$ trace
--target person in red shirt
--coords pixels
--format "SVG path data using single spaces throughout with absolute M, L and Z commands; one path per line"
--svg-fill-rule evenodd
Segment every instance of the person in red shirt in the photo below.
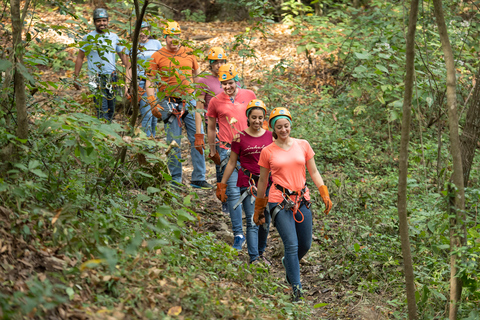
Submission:
M 205 181 L 206 168 L 204 156 L 194 147 L 196 130 L 195 125 L 195 108 L 196 102 L 193 96 L 196 77 L 198 73 L 199 65 L 191 50 L 182 46 L 178 38 L 181 32 L 180 27 L 177 22 L 167 22 L 164 31 L 166 46 L 152 54 L 149 66 L 150 72 L 146 84 L 147 100 L 152 108 L 152 114 L 156 117 L 163 120 L 168 144 L 174 140 L 181 146 L 182 124 L 183 120 L 191 147 L 191 156 L 193 167 L 191 182 L 191 187 L 206 189 L 214 188 Z M 173 152 L 168 155 L 168 167 L 174 182 L 178 184 L 182 183 L 181 151 L 179 147 L 175 147 Z M 157 95 L 155 93 L 154 76 L 160 76 Z
M 326 207 L 325 214 L 329 212 L 332 206 L 327 187 L 316 167 L 313 150 L 307 140 L 291 138 L 290 133 L 292 122 L 291 113 L 285 108 L 281 107 L 273 109 L 269 118 L 269 125 L 274 131 L 273 136 L 276 141 L 263 149 L 258 163 L 260 167 L 260 175 L 257 192 L 258 196 L 255 202 L 254 222 L 258 225 L 265 223 L 265 216 L 264 211 L 268 203 L 272 222 L 281 236 L 284 246 L 284 256 L 281 261 L 286 270 L 286 280 L 293 288 L 293 301 L 298 301 L 303 298 L 300 277 L 300 267 L 299 262 L 310 248 L 312 239 L 312 213 L 310 209 L 310 194 L 306 182 L 306 167 L 314 183 L 318 189 Z M 264 195 L 267 187 L 268 179 L 270 172 L 273 183 L 267 199 Z
M 266 215 L 266 223 L 259 228 L 253 223 L 254 204 L 256 193 L 256 185 L 258 181 L 260 170 L 258 163 L 261 151 L 273 141 L 272 133 L 263 128 L 263 122 L 265 118 L 267 110 L 263 101 L 255 99 L 248 104 L 246 111 L 248 127 L 244 130 L 235 136 L 233 141 L 229 161 L 226 167 L 222 180 L 217 189 L 217 198 L 223 202 L 227 202 L 227 197 L 225 193 L 227 186 L 227 182 L 237 166 L 237 160 L 239 160 L 241 168 L 238 172 L 238 178 L 237 185 L 240 189 L 242 195 L 236 206 L 242 204 L 246 217 L 247 230 L 246 235 L 248 252 L 250 257 L 250 263 L 263 262 L 268 265 L 272 264 L 264 257 L 269 229 L 269 215 Z
M 247 128 L 246 107 L 251 100 L 256 99 L 255 95 L 252 91 L 238 88 L 237 84 L 238 78 L 236 68 L 233 64 L 225 64 L 219 68 L 219 79 L 222 85 L 223 92 L 211 99 L 207 112 L 208 122 L 208 128 L 207 133 L 210 152 L 209 156 L 215 163 L 221 167 L 222 176 L 230 154 L 233 136 Z M 238 206 L 234 208 L 240 197 L 240 190 L 237 184 L 238 172 L 236 169 L 231 175 L 227 182 L 227 186 L 225 192 L 228 197 L 227 202 L 234 235 L 234 240 L 233 249 L 241 250 L 245 240 L 242 227 L 242 207 Z M 215 143 L 216 133 L 216 124 L 218 120 L 219 125 L 218 138 L 220 143 Z
M 207 57 L 209 64 L 210 73 L 202 77 L 198 77 L 197 84 L 198 82 L 198 87 L 197 91 L 199 95 L 197 99 L 197 114 L 195 118 L 196 123 L 195 146 L 199 152 L 203 154 L 204 144 L 203 123 L 201 118 L 205 117 L 205 125 L 208 126 L 208 118 L 206 114 L 210 100 L 217 95 L 223 92 L 222 86 L 218 78 L 218 74 L 219 68 L 225 64 L 228 56 L 224 49 L 220 47 L 212 47 L 208 52 Z M 219 164 L 214 166 L 216 166 L 216 174 L 217 182 L 220 182 L 222 178 Z M 222 205 L 222 211 L 228 214 L 228 206 L 225 201 Z M 206 131 L 208 132 L 208 127 L 206 127 Z

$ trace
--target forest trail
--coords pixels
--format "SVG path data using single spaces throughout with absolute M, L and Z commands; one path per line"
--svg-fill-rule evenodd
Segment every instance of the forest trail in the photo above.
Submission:
M 344 279 L 329 278 L 322 265 L 322 253 L 325 243 L 315 236 L 312 247 L 306 258 L 301 261 L 301 276 L 305 291 L 306 303 L 313 309 L 311 319 L 385 319 L 379 308 L 381 297 L 376 301 L 371 301 L 371 297 L 365 297 L 359 294 L 353 298 L 351 293 L 357 290 Z M 264 36 L 257 34 L 252 36 L 250 45 L 255 48 L 256 58 L 241 59 L 236 52 L 229 59 L 237 64 L 247 89 L 258 90 L 258 80 L 264 79 L 260 69 L 271 68 L 283 61 L 293 61 L 289 68 L 291 72 L 308 73 L 310 68 L 320 68 L 325 67 L 319 56 L 315 66 L 311 65 L 305 55 L 297 55 L 296 44 L 300 37 L 291 35 L 291 30 L 288 25 L 274 24 L 269 29 L 269 34 Z M 10 236 L 2 242 L 12 253 L 5 261 L 9 261 L 8 265 L 15 265 L 18 269 L 15 274 L 19 279 L 36 267 L 40 266 L 47 270 L 60 270 L 78 263 L 63 256 L 57 256 L 48 250 L 40 251 Z M 193 227 L 199 232 L 213 232 L 219 240 L 231 244 L 233 240 L 229 218 L 221 212 L 220 202 L 216 199 L 214 190 L 193 190 L 189 187 L 185 187 L 185 195 L 193 191 L 197 192 L 199 199 L 194 200 L 200 220 Z M 181 22 L 185 37 L 198 46 L 206 49 L 212 46 L 228 44 L 232 43 L 235 35 L 245 31 L 248 26 L 246 22 L 230 23 L 221 22 L 207 23 Z M 285 274 L 280 260 L 283 255 L 283 248 L 278 233 L 272 226 L 271 228 L 266 255 L 272 264 L 268 272 L 278 279 L 278 290 L 289 291 L 285 278 Z M 64 44 L 70 61 L 75 61 L 77 47 L 69 46 L 74 42 L 63 34 L 59 35 L 51 30 L 41 34 L 41 40 Z M 32 26 L 49 21 L 71 29 L 74 25 L 66 22 L 68 18 L 56 12 L 38 12 L 38 17 Z M 73 78 L 73 69 L 55 71 L 42 67 L 42 80 L 56 82 L 63 78 Z M 85 86 L 78 92 L 72 86 L 52 91 L 54 96 L 70 95 L 78 102 L 85 102 L 87 90 Z M 192 168 L 188 148 L 188 142 L 184 138 L 182 145 L 182 156 L 187 160 L 184 166 L 184 183 L 188 186 Z M 13 253 L 18 250 L 31 252 L 30 256 L 36 256 L 34 262 L 16 258 Z M 215 169 L 212 162 L 207 161 L 207 180 L 215 185 Z M 314 229 L 320 227 L 320 223 L 322 208 L 314 207 L 315 213 Z M 237 258 L 244 262 L 249 262 L 245 245 Z M 124 122 L 128 116 L 120 112 L 115 117 L 115 122 Z M 91 8 L 85 7 L 84 18 L 90 17 Z M 318 85 L 330 81 L 327 75 L 325 79 L 318 79 Z M 157 139 L 161 141 L 163 131 L 159 125 L 159 134 Z M 201 61 L 201 67 L 204 71 L 208 65 Z M 45 96 L 41 98 L 48 102 L 53 97 Z M 323 304 L 318 309 L 312 307 L 318 304 Z M 78 315 L 78 319 L 87 319 L 82 315 Z M 8 230 L 1 229 L 2 233 L 7 234 Z M 4 217 L 8 220 L 8 214 L 4 213 Z

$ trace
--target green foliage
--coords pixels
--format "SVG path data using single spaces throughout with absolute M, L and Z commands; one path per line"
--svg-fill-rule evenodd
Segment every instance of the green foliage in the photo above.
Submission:
M 186 21 L 199 22 L 205 22 L 206 17 L 204 13 L 200 11 L 191 12 L 191 10 L 190 9 L 186 9 L 181 12 L 184 14 L 185 18 Z

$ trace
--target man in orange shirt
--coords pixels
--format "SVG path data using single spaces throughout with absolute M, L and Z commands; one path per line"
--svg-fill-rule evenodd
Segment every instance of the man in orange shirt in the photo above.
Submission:
M 167 22 L 163 32 L 165 37 L 166 45 L 152 55 L 149 68 L 150 79 L 146 82 L 147 99 L 152 107 L 152 114 L 164 121 L 167 143 L 171 143 L 174 139 L 181 146 L 182 122 L 184 123 L 191 146 L 191 155 L 193 167 L 191 186 L 196 188 L 209 189 L 213 187 L 205 181 L 206 166 L 204 156 L 194 147 L 196 130 L 195 123 L 195 114 L 196 102 L 193 98 L 194 88 L 193 84 L 198 73 L 199 65 L 191 50 L 182 46 L 178 38 L 181 33 L 181 29 L 177 22 Z M 182 175 L 181 152 L 180 148 L 174 148 L 175 152 L 169 153 L 167 166 L 174 181 L 182 184 Z M 157 96 L 152 81 L 157 81 L 158 85 Z M 160 79 L 151 79 L 158 74 Z

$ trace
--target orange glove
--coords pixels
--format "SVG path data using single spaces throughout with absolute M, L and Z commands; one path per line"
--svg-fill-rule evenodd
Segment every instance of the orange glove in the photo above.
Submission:
M 226 192 L 227 184 L 221 183 L 217 183 L 217 187 L 216 194 L 217 198 L 222 202 L 226 202 L 228 197 L 226 196 Z
M 203 151 L 205 143 L 204 142 L 204 134 L 195 134 L 195 139 L 194 146 L 197 151 L 201 154 L 203 155 Z
M 323 185 L 318 188 L 319 192 L 326 207 L 324 213 L 328 215 L 333 205 L 331 200 L 330 199 L 328 190 L 326 185 Z
M 148 96 L 147 99 L 146 99 L 151 108 L 152 114 L 155 117 L 161 120 L 162 118 L 162 116 L 160 110 L 163 110 L 163 108 L 158 104 L 156 96 L 152 95 L 150 96 Z
M 255 201 L 255 205 L 254 214 L 253 218 L 254 222 L 257 226 L 262 225 L 265 223 L 265 209 L 267 206 L 268 202 L 268 198 L 259 198 L 257 197 Z
M 217 150 L 215 154 L 213 155 L 215 156 L 209 156 L 209 157 L 216 165 L 220 165 L 221 163 L 220 155 L 219 154 Z
M 145 92 L 145 90 L 139 86 L 138 89 L 138 93 L 137 91 L 138 97 L 138 102 L 142 101 L 141 100 L 141 98 Z M 129 102 L 132 102 L 133 95 L 130 95 L 128 92 L 126 95 L 126 99 L 127 98 Z

